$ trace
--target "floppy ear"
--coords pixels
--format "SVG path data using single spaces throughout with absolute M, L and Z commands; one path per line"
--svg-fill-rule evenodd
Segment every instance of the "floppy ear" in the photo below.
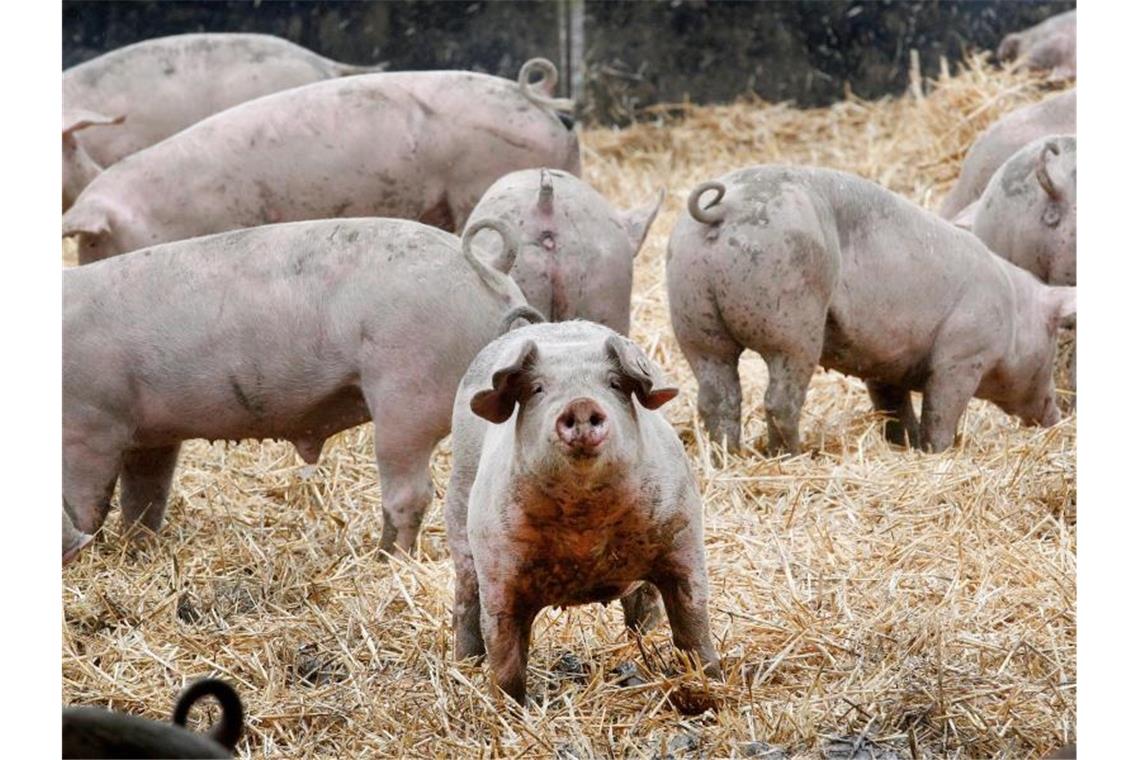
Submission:
M 635 258 L 644 243 L 649 230 L 655 219 L 665 196 L 665 189 L 661 187 L 656 194 L 655 199 L 651 199 L 643 206 L 622 212 L 622 224 L 633 248 Z
M 613 335 L 606 339 L 606 351 L 615 362 L 622 378 L 645 409 L 655 410 L 674 398 L 679 392 L 678 388 L 668 385 L 661 370 L 645 354 L 635 343 L 621 336 Z
M 1051 331 L 1063 326 L 1068 327 L 1075 324 L 1076 310 L 1076 287 L 1066 286 L 1055 286 L 1048 289 L 1047 301 L 1048 305 L 1048 315 Z
M 105 212 L 93 208 L 88 204 L 72 206 L 63 216 L 62 225 L 62 237 L 84 234 L 92 236 L 98 236 L 110 232 L 109 220 Z
M 470 408 L 477 415 L 495 424 L 503 423 L 509 419 L 522 392 L 530 369 L 537 355 L 537 347 L 533 340 L 526 340 L 514 352 L 505 356 L 505 361 L 496 368 L 492 375 L 491 388 L 478 391 L 470 400 Z
M 113 125 L 122 123 L 125 119 L 125 115 L 110 116 L 100 113 L 83 109 L 68 110 L 64 115 L 62 133 L 65 138 L 80 130 L 93 126 Z
M 1016 33 L 1006 35 L 1002 40 L 997 51 L 997 57 L 999 61 L 1008 61 L 1016 59 L 1019 56 L 1021 40 L 1020 35 Z
M 960 211 L 954 218 L 952 222 L 955 226 L 972 232 L 976 219 L 977 212 L 981 202 L 980 199 L 970 204 Z

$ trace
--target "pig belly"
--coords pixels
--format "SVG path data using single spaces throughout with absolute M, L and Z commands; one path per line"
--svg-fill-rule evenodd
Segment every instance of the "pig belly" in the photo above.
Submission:
M 279 439 L 294 442 L 305 461 L 315 460 L 325 439 L 341 431 L 368 422 L 371 416 L 360 389 L 350 385 L 309 403 L 269 410 L 262 402 L 234 389 L 235 398 L 232 404 L 195 414 L 162 415 L 163 419 L 152 419 L 138 430 L 135 443 L 141 447 L 163 446 L 190 439 L 225 440 L 260 439 Z

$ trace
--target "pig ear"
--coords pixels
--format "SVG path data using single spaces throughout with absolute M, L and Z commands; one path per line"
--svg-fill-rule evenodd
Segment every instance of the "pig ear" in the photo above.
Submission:
M 64 115 L 62 134 L 66 138 L 73 133 L 92 126 L 113 125 L 122 123 L 125 119 L 125 115 L 109 116 L 98 112 L 81 109 L 67 111 Z
M 997 51 L 997 56 L 1000 61 L 1009 61 L 1017 58 L 1020 48 L 1021 39 L 1019 34 L 1013 33 L 1003 38 Z
M 954 225 L 965 230 L 972 231 L 975 223 L 977 212 L 980 206 L 981 200 L 976 200 L 963 209 L 953 220 Z
M 478 391 L 470 400 L 470 408 L 477 415 L 495 424 L 503 423 L 509 419 L 522 392 L 529 371 L 537 354 L 537 347 L 533 340 L 527 340 L 518 347 L 515 352 L 506 356 L 506 361 L 498 366 L 492 374 L 491 388 Z
M 633 249 L 635 258 L 641 248 L 657 215 L 665 195 L 665 189 L 661 187 L 656 194 L 655 198 L 650 200 L 644 205 L 638 208 L 628 210 L 622 213 L 622 223 Z
M 84 234 L 92 236 L 99 236 L 110 232 L 109 220 L 105 212 L 95 209 L 88 205 L 73 205 L 63 216 L 62 225 L 62 237 Z
M 606 349 L 612 359 L 616 361 L 621 375 L 631 386 L 631 391 L 645 408 L 653 410 L 658 408 L 674 398 L 679 392 L 677 388 L 667 385 L 662 372 L 634 342 L 617 335 L 612 335 L 606 339 Z
M 1049 287 L 1047 298 L 1048 310 L 1047 314 L 1050 321 L 1050 328 L 1052 332 L 1062 326 L 1068 327 L 1075 324 L 1076 308 L 1076 287 Z

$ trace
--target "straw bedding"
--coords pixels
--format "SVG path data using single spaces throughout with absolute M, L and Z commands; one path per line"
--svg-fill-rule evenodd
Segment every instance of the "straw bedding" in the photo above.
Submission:
M 682 395 L 665 409 L 685 443 L 704 496 L 714 635 L 726 670 L 725 682 L 708 682 L 675 657 L 665 625 L 636 642 L 623 631 L 618 604 L 545 611 L 535 625 L 528 684 L 540 701 L 520 716 L 490 692 L 486 667 L 453 660 L 450 639 L 451 569 L 440 512 L 451 461 L 447 441 L 432 461 L 437 496 L 426 520 L 416 560 L 380 560 L 380 502 L 368 425 L 331 440 L 318 467 L 305 467 L 287 443 L 186 444 L 159 542 L 137 547 L 122 540 L 114 514 L 99 540 L 63 572 L 62 702 L 98 704 L 162 720 L 187 681 L 213 673 L 234 682 L 249 712 L 242 757 L 455 756 L 865 758 L 1035 756 L 1075 736 L 1075 421 L 1070 417 L 1052 429 L 1027 429 L 986 402 L 970 402 L 958 445 L 942 455 L 922 455 L 889 447 L 860 380 L 817 370 L 801 420 L 807 455 L 776 461 L 751 450 L 736 458 L 711 447 L 696 417 L 696 384 L 668 328 L 663 256 L 668 233 L 693 185 L 742 165 L 771 162 L 814 164 L 856 172 L 931 208 L 949 188 L 973 136 L 1005 112 L 1051 94 L 1037 78 L 986 67 L 979 57 L 952 78 L 944 72 L 903 97 L 870 103 L 853 98 L 825 109 L 805 110 L 755 101 L 723 106 L 657 108 L 643 124 L 624 130 L 586 129 L 582 134 L 586 178 L 620 206 L 633 206 L 665 185 L 667 201 L 636 263 L 633 334 L 682 386 Z M 746 352 L 741 372 L 745 391 L 745 440 L 758 448 L 763 440 L 764 363 Z

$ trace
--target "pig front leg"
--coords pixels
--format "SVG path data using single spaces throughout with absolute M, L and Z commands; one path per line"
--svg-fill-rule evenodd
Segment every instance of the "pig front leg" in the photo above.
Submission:
M 65 425 L 63 453 L 63 498 L 65 506 L 73 519 L 75 527 L 82 533 L 93 534 L 103 525 L 110 507 L 110 502 L 121 465 L 123 448 L 116 436 L 101 432 L 89 433 L 77 433 L 67 430 Z
M 469 489 L 461 486 L 454 470 L 448 489 L 445 506 L 445 517 L 448 542 L 456 573 L 453 613 L 454 646 L 456 659 L 482 656 L 486 651 L 481 629 L 478 579 L 467 535 L 466 524 Z
M 920 430 L 920 441 L 922 450 L 934 453 L 943 451 L 953 444 L 959 420 L 978 386 L 981 376 L 980 367 L 958 364 L 951 364 L 934 369 L 923 390 L 923 397 Z
M 867 380 L 866 385 L 875 409 L 886 413 L 887 419 L 883 435 L 890 443 L 905 447 L 909 444 L 915 446 L 919 441 L 919 422 L 914 412 L 909 390 L 904 388 L 876 381 Z
M 494 684 L 521 705 L 525 706 L 527 700 L 526 681 L 531 629 L 537 610 L 521 604 L 504 589 L 500 588 L 490 588 L 482 601 L 481 625 Z
M 682 651 L 693 653 L 698 657 L 705 672 L 711 676 L 720 677 L 721 673 L 718 656 L 712 641 L 707 610 L 708 598 L 708 586 L 703 551 L 702 547 L 696 546 L 679 553 L 673 560 L 666 562 L 666 569 L 652 581 L 660 590 L 672 633 L 675 646 Z
M 180 449 L 180 443 L 172 446 L 149 449 L 138 449 L 125 452 L 120 475 L 120 505 L 123 515 L 124 527 L 130 528 L 140 524 L 153 533 L 157 533 L 162 524 L 174 472 Z

